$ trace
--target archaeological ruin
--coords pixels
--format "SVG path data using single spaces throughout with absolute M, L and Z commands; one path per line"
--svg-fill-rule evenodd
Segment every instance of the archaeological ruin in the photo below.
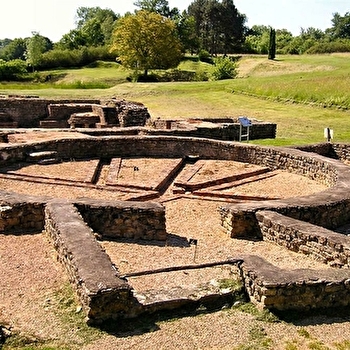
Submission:
M 241 283 L 240 292 L 261 307 L 273 310 L 307 310 L 350 306 L 350 195 L 349 145 L 328 143 L 298 147 L 264 147 L 238 141 L 241 126 L 236 117 L 212 120 L 194 119 L 188 121 L 174 120 L 152 120 L 145 105 L 114 99 L 107 101 L 52 101 L 31 97 L 2 97 L 0 101 L 0 197 L 0 234 L 45 233 L 55 247 L 59 261 L 63 264 L 89 322 L 95 324 L 111 319 L 136 317 L 145 313 L 213 302 L 222 305 L 233 302 L 236 289 L 204 280 L 200 288 L 193 286 L 167 288 L 163 285 L 148 292 L 135 290 L 129 280 L 136 276 L 192 270 L 196 273 L 210 267 L 225 266 L 236 273 Z M 260 256 L 244 253 L 204 262 L 178 266 L 175 261 L 150 272 L 138 265 L 132 273 L 122 273 L 101 242 L 136 241 L 140 245 L 157 245 L 166 252 L 171 236 L 166 218 L 166 203 L 182 199 L 219 202 L 219 210 L 208 214 L 220 220 L 221 231 L 232 240 L 245 240 L 253 244 L 261 241 L 321 262 L 325 267 L 321 269 L 300 268 L 292 269 L 277 267 Z M 254 192 L 254 186 L 260 181 L 277 182 L 282 173 L 292 174 L 320 185 L 321 191 L 294 195 L 293 183 L 288 184 L 292 194 L 284 196 L 263 192 Z M 252 120 L 249 139 L 276 137 L 276 124 Z M 51 174 L 50 169 L 56 170 L 65 165 L 74 176 Z M 192 244 L 197 245 L 197 239 L 189 240 L 185 237 L 174 237 L 190 249 Z M 235 191 L 242 186 L 251 186 L 253 192 L 245 193 Z M 70 196 L 62 196 L 54 189 L 67 188 Z M 28 184 L 41 186 L 36 193 Z M 14 182 L 17 191 L 5 187 Z M 80 189 L 79 195 L 74 194 L 75 189 Z

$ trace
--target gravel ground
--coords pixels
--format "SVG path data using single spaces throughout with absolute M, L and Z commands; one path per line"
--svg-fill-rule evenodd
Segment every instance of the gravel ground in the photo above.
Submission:
M 95 331 L 94 337 L 83 327 L 69 320 L 77 305 L 67 306 L 62 300 L 62 289 L 67 283 L 67 278 L 61 266 L 56 260 L 54 250 L 44 234 L 28 235 L 0 235 L 0 275 L 2 279 L 0 286 L 0 325 L 12 326 L 12 332 L 20 332 L 28 338 L 71 349 L 231 349 L 275 349 L 350 349 L 350 317 L 312 317 L 292 323 L 283 322 L 271 323 L 261 320 L 254 314 L 231 309 L 193 316 L 180 317 L 169 321 L 158 321 L 144 329 L 138 325 L 126 331 L 116 330 L 108 333 Z M 306 257 L 267 243 L 230 239 L 221 230 L 217 209 L 221 202 L 209 200 L 182 199 L 165 201 L 169 238 L 166 244 L 144 244 L 132 242 L 101 242 L 122 273 L 167 266 L 215 261 L 247 254 L 255 254 L 282 268 L 325 268 L 325 266 Z M 165 285 L 196 284 L 220 275 L 227 276 L 233 271 L 224 267 L 213 269 L 204 269 L 195 273 L 175 273 L 170 276 L 163 274 L 129 280 L 136 290 L 152 289 L 156 286 Z M 83 190 L 68 186 L 59 186 L 1 179 L 0 187 L 25 193 L 65 197 L 86 196 L 116 199 L 110 191 Z M 322 186 L 302 178 L 291 178 L 289 174 L 281 173 L 278 181 L 266 182 L 239 190 L 246 193 L 253 190 L 264 194 L 278 191 L 279 196 L 288 196 L 323 190 Z M 67 164 L 63 168 L 52 167 L 55 177 L 74 179 L 74 168 Z M 191 237 L 198 240 L 197 247 L 186 244 Z M 45 176 L 50 177 L 50 167 L 45 167 Z M 26 171 L 37 173 L 38 169 L 27 168 Z M 85 172 L 83 171 L 75 175 L 81 179 Z M 56 311 L 62 307 L 66 310 L 62 312 Z M 165 199 L 171 193 L 164 193 Z

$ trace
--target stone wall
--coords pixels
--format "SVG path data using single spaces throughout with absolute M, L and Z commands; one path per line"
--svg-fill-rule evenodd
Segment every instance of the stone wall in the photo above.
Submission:
M 311 270 L 307 269 L 297 270 L 286 270 L 280 269 L 268 263 L 264 259 L 254 256 L 244 256 L 244 262 L 241 267 L 246 290 L 252 301 L 257 303 L 260 307 L 267 308 L 271 310 L 295 310 L 303 312 L 314 309 L 320 309 L 350 306 L 350 271 L 341 269 L 321 270 Z
M 79 201 L 75 204 L 67 200 L 57 200 L 46 197 L 36 197 L 1 191 L 0 196 L 0 233 L 5 234 L 40 232 L 44 230 L 50 237 L 57 252 L 59 259 L 64 266 L 71 282 L 75 288 L 90 323 L 98 323 L 111 318 L 131 317 L 143 312 L 143 308 L 133 296 L 131 288 L 126 281 L 118 277 L 118 271 L 96 239 L 96 234 L 101 238 L 121 238 L 153 240 L 166 240 L 165 215 L 165 208 L 158 203 L 99 201 L 87 199 Z
M 255 213 L 260 210 L 272 210 L 282 214 L 296 219 L 305 221 L 332 230 L 346 224 L 350 221 L 350 199 L 348 179 L 350 175 L 349 167 L 337 161 L 320 156 L 316 154 L 300 153 L 296 150 L 292 150 L 287 156 L 283 150 L 277 153 L 272 149 L 263 156 L 261 153 L 254 152 L 258 161 L 252 162 L 267 166 L 272 169 L 278 168 L 297 173 L 312 178 L 330 187 L 328 189 L 312 196 L 308 196 L 281 200 L 271 201 L 253 202 L 222 207 L 220 210 L 223 228 L 231 237 L 261 237 L 261 233 L 259 229 Z M 281 162 L 279 166 L 275 163 L 277 161 Z
M 109 257 L 98 243 L 95 238 L 91 230 L 82 219 L 76 209 L 72 204 L 60 201 L 48 203 L 45 210 L 45 230 L 51 239 L 58 254 L 59 259 L 64 266 L 71 282 L 77 291 L 80 300 L 90 322 L 97 323 L 112 318 L 122 317 L 130 312 L 133 300 L 130 286 L 123 280 L 118 278 L 118 274 Z
M 333 267 L 350 267 L 350 237 L 346 235 L 337 233 L 309 223 L 294 219 L 272 211 L 260 211 L 255 214 L 264 240 L 277 244 L 295 252 L 304 254 Z
M 47 126 L 48 127 L 54 127 L 67 128 L 69 127 L 68 120 L 73 114 L 79 113 L 83 113 L 92 112 L 94 104 L 82 103 L 66 103 L 64 104 L 58 103 L 48 105 L 48 118 L 40 122 L 40 126 L 43 127 Z M 52 125 L 49 124 L 56 123 Z
M 90 200 L 80 201 L 76 204 L 84 220 L 93 230 L 104 238 L 111 239 L 122 238 L 150 240 L 166 240 L 167 234 L 165 224 L 165 210 L 163 206 L 157 203 L 147 203 L 121 202 L 115 201 L 111 202 Z
M 39 127 L 40 121 L 48 117 L 49 113 L 48 106 L 51 104 L 80 103 L 89 103 L 87 104 L 99 103 L 99 100 L 60 100 L 54 99 L 32 98 L 23 98 L 17 97 L 15 98 L 0 98 L 0 112 L 6 113 L 8 116 L 12 117 L 13 121 L 16 122 L 19 128 L 26 128 Z
M 342 162 L 350 161 L 350 146 L 349 144 L 327 143 L 323 143 L 319 144 L 311 145 L 299 146 L 295 148 L 308 152 L 311 152 L 319 154 L 328 157 L 341 160 Z
M 39 198 L 27 196 L 25 201 L 22 195 L 0 191 L 0 232 L 5 233 L 30 232 L 41 232 L 44 226 L 44 206 L 42 201 L 44 198 Z
M 152 121 L 153 128 L 147 129 L 146 133 L 149 135 L 159 135 L 163 134 L 168 136 L 187 137 L 209 138 L 219 140 L 239 141 L 240 129 L 240 124 L 232 119 L 224 120 L 220 119 L 216 120 L 208 119 L 199 120 L 199 119 L 194 122 L 190 120 L 189 121 L 171 120 L 158 120 Z M 262 139 L 275 138 L 277 126 L 275 123 L 262 122 L 254 121 L 250 128 L 249 135 L 249 140 Z
M 28 144 L 12 145 L 0 148 L 0 164 L 26 160 L 31 152 L 55 151 L 61 159 L 130 156 L 154 156 L 183 157 L 194 155 L 204 159 L 227 159 L 267 166 L 271 169 L 281 169 L 306 176 L 329 186 L 327 190 L 314 195 L 282 200 L 223 205 L 220 209 L 222 225 L 226 233 L 233 237 L 242 236 L 249 238 L 258 236 L 311 256 L 338 267 L 349 267 L 349 238 L 328 231 L 350 222 L 350 170 L 346 165 L 315 153 L 311 154 L 296 149 L 268 148 L 246 144 L 203 139 L 180 138 L 160 136 L 112 137 L 53 140 Z M 127 284 L 121 280 L 109 259 L 103 254 L 91 230 L 102 236 L 116 238 L 123 237 L 149 239 L 165 239 L 165 209 L 158 204 L 121 202 L 103 202 L 87 199 L 76 201 L 75 205 L 66 201 L 57 201 L 1 192 L 0 225 L 2 232 L 31 229 L 42 230 L 44 223 L 75 286 L 89 318 L 95 322 L 112 317 L 129 317 L 141 312 Z M 246 289 L 251 298 L 264 307 L 280 310 L 294 309 L 299 310 L 350 305 L 350 269 L 300 270 L 286 271 L 269 264 L 260 258 L 244 256 L 241 268 Z M 93 266 L 88 261 L 94 253 L 97 257 Z M 104 271 L 100 280 L 100 261 Z M 333 145 L 332 149 L 348 149 Z
M 82 100 L 69 100 L 49 99 L 22 97 L 14 97 L 12 98 L 0 98 L 0 115 L 6 116 L 11 122 L 3 125 L 3 127 L 14 128 L 14 127 L 25 128 L 41 127 L 46 128 L 70 128 L 67 121 L 73 113 L 82 113 L 91 112 L 100 117 L 100 122 L 95 124 L 99 128 L 114 127 L 125 127 L 144 126 L 149 121 L 151 117 L 146 107 L 142 104 L 136 102 L 123 100 L 114 99 L 102 100 L 104 101 L 90 99 Z M 236 120 L 229 118 L 221 118 L 217 119 L 203 119 L 204 124 L 213 124 L 209 127 L 201 124 L 200 120 L 194 120 L 197 122 L 175 121 L 171 123 L 157 120 L 152 122 L 153 126 L 161 128 L 159 129 L 149 128 L 138 132 L 152 135 L 165 134 L 169 136 L 201 137 L 223 140 L 239 141 L 240 124 Z M 276 137 L 276 124 L 272 123 L 257 121 L 253 121 L 250 131 L 249 139 L 263 139 Z

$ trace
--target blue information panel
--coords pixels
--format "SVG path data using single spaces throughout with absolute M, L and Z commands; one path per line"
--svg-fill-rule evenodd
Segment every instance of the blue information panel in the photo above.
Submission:
M 241 125 L 245 127 L 251 126 L 252 124 L 250 120 L 246 117 L 244 116 L 240 116 L 242 117 L 238 117 L 238 119 Z

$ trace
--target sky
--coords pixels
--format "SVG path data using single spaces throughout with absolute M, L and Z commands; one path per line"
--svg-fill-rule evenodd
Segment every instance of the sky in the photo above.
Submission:
M 133 12 L 136 8 L 133 4 L 136 0 L 6 0 L 6 5 L 1 6 L 0 15 L 0 39 L 9 38 L 9 39 L 29 37 L 35 31 L 55 42 L 59 41 L 63 35 L 75 28 L 75 17 L 78 7 L 95 7 L 108 8 L 121 15 L 128 11 Z M 276 29 L 286 29 L 296 36 L 300 34 L 301 28 L 313 27 L 323 30 L 332 26 L 331 20 L 336 12 L 343 16 L 346 12 L 350 12 L 350 0 L 234 0 L 234 4 L 240 13 L 246 15 L 248 28 L 254 25 L 262 25 L 271 26 Z M 194 0 L 168 0 L 170 8 L 176 7 L 181 11 L 186 9 Z

